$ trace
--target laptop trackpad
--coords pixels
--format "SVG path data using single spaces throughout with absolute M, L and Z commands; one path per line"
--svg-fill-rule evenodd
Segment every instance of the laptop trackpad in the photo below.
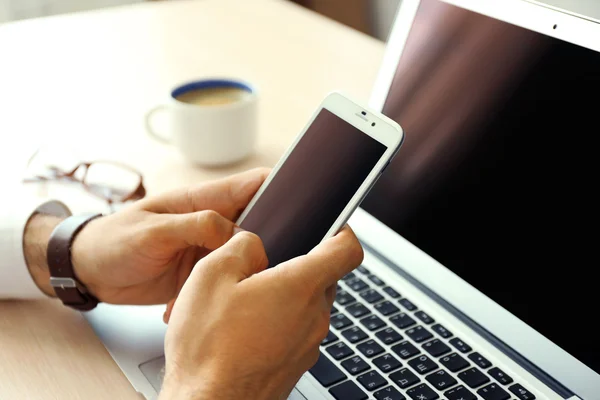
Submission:
M 146 362 L 140 365 L 139 367 L 142 372 L 156 391 L 158 394 L 161 388 L 164 375 L 165 358 L 166 357 L 162 356 Z
M 295 387 L 294 389 L 290 395 L 287 400 L 307 400 Z
M 165 360 L 164 356 L 162 356 L 144 363 L 139 366 L 140 369 L 144 375 L 148 380 L 156 391 L 160 392 L 161 387 L 164 374 L 164 370 Z M 307 400 L 298 390 L 294 388 L 287 400 Z

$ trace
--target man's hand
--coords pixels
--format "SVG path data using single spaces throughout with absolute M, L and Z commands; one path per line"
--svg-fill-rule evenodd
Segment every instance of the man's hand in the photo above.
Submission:
M 175 191 L 142 200 L 111 215 L 91 221 L 76 237 L 72 249 L 72 260 L 76 275 L 89 290 L 103 302 L 119 304 L 165 304 L 175 298 L 197 261 L 229 240 L 234 232 L 234 222 L 249 202 L 268 174 L 269 169 L 256 169 L 220 180 L 209 182 L 193 188 Z M 45 273 L 40 273 L 41 268 L 29 267 L 37 283 L 47 294 L 54 294 L 48 283 L 47 265 Z M 34 243 L 41 242 L 36 229 L 30 229 L 32 238 L 37 237 Z M 28 256 L 28 264 L 40 264 L 44 259 L 44 253 L 41 260 L 30 262 L 35 256 Z M 36 219 L 32 223 L 42 226 L 49 225 Z M 46 244 L 50 229 L 44 234 Z M 31 253 L 40 253 L 34 251 L 36 246 L 31 246 Z M 59 221 L 52 221 L 51 228 Z M 26 236 L 26 255 L 28 249 Z
M 334 237 L 323 242 L 307 255 L 296 258 L 265 271 L 268 262 L 262 243 L 256 235 L 246 232 L 238 233 L 224 245 L 207 256 L 197 264 L 182 289 L 172 311 L 165 340 L 166 372 L 160 400 L 222 399 L 285 400 L 303 373 L 316 363 L 319 353 L 319 344 L 328 333 L 331 309 L 335 296 L 337 281 L 362 263 L 363 253 L 360 244 L 350 228 L 346 227 Z

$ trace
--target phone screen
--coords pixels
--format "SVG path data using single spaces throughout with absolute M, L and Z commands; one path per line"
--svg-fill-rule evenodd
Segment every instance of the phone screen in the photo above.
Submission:
M 322 240 L 387 149 L 385 145 L 356 128 L 323 107 L 319 113 L 240 225 L 244 229 L 257 234 L 263 242 L 269 261 L 269 268 L 295 257 L 306 254 Z

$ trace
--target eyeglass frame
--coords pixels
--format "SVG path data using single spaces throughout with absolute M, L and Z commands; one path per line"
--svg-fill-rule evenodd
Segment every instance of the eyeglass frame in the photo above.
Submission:
M 143 177 L 141 173 L 135 169 L 129 166 L 119 162 L 114 161 L 96 160 L 98 161 L 86 162 L 81 162 L 71 170 L 66 172 L 55 166 L 49 166 L 48 168 L 56 175 L 52 177 L 46 177 L 41 175 L 37 175 L 32 178 L 24 178 L 23 183 L 46 181 L 50 181 L 63 179 L 67 179 L 82 185 L 86 191 L 93 195 L 106 201 L 109 205 L 113 205 L 115 203 L 123 203 L 132 200 L 138 200 L 144 198 L 146 195 L 146 189 L 143 183 Z M 95 164 L 105 164 L 114 165 L 128 170 L 139 176 L 139 181 L 136 189 L 131 192 L 117 201 L 115 201 L 111 196 L 104 196 L 97 192 L 91 189 L 89 185 L 85 181 L 90 167 Z M 76 178 L 75 173 L 84 166 L 85 170 L 83 176 L 81 179 Z M 109 186 L 107 189 L 111 189 Z

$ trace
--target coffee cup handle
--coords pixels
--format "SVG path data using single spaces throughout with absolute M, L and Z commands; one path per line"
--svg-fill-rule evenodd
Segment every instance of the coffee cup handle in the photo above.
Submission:
M 152 118 L 156 113 L 161 112 L 168 111 L 168 105 L 158 105 L 147 112 L 145 116 L 145 124 L 146 130 L 150 136 L 159 141 L 166 144 L 170 144 L 170 139 L 163 135 L 157 133 L 154 129 L 152 125 Z

